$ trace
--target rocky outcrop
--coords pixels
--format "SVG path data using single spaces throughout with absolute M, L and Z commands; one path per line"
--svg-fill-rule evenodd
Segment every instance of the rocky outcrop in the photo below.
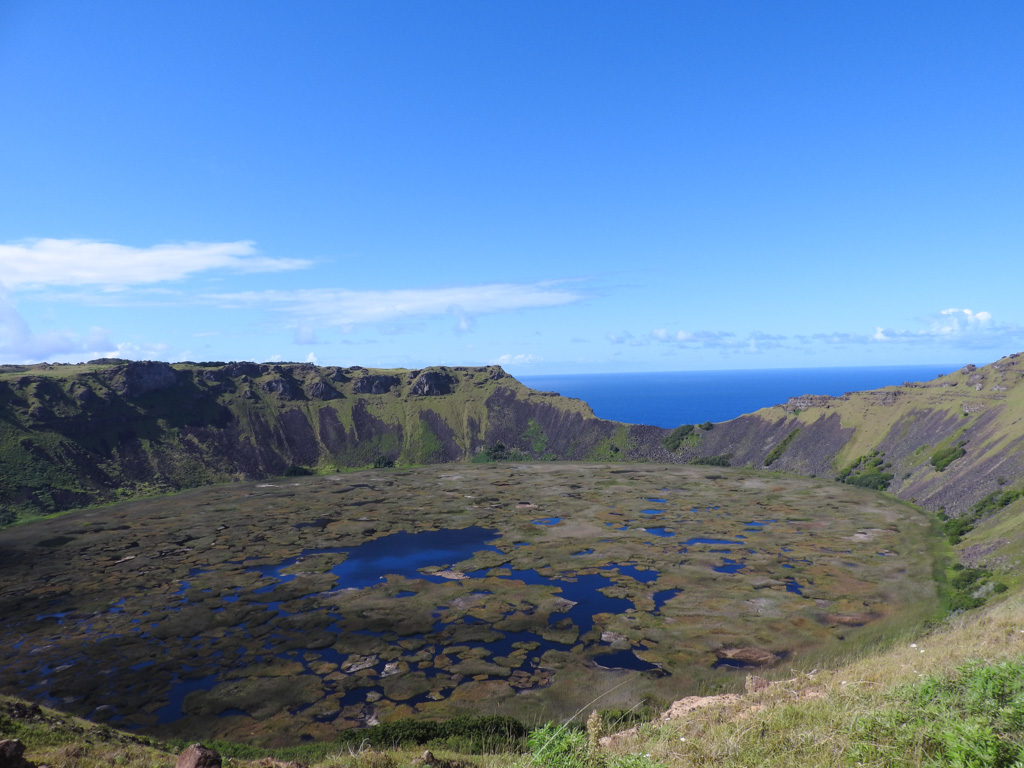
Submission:
M 388 393 L 400 384 L 400 380 L 397 376 L 387 375 L 365 375 L 358 379 L 353 384 L 353 392 L 356 394 L 367 394 L 380 395 Z
M 440 396 L 452 394 L 457 380 L 449 374 L 439 371 L 429 371 L 419 374 L 414 380 L 409 389 L 410 394 L 422 396 Z
M 796 397 L 792 397 L 782 406 L 787 413 L 792 413 L 797 412 L 811 408 L 830 408 L 837 404 L 849 400 L 847 395 L 837 397 L 829 396 L 807 395 Z
M 124 366 L 116 368 L 112 371 L 111 377 L 114 390 L 120 395 L 130 398 L 134 398 L 174 386 L 177 382 L 177 373 L 171 365 L 161 362 L 145 361 L 147 362 L 131 362 Z
M 185 749 L 179 756 L 175 764 L 175 768 L 221 768 L 222 762 L 221 756 L 214 750 L 207 747 L 200 743 L 194 743 Z
M 361 368 L 319 368 L 308 364 L 122 363 L 87 366 L 22 366 L 0 371 L 0 444 L 11 458 L 0 475 L 0 508 L 12 512 L 50 512 L 141 492 L 167 491 L 242 478 L 255 479 L 281 474 L 291 467 L 313 468 L 462 461 L 499 442 L 526 458 L 583 458 L 620 426 L 596 419 L 585 403 L 560 397 L 540 397 L 495 367 L 427 368 L 408 372 L 378 371 Z
M 527 389 L 497 366 L 430 368 L 408 371 L 316 367 L 308 364 L 99 362 L 89 366 L 0 366 L 0 443 L 8 459 L 0 478 L 0 508 L 13 511 L 51 512 L 143 491 L 148 493 L 279 474 L 293 466 L 312 468 L 462 461 L 486 451 L 491 458 L 632 461 L 746 467 L 832 478 L 860 458 L 878 450 L 893 477 L 886 490 L 929 508 L 960 515 L 988 493 L 1024 482 L 1024 423 L 1011 415 L 1024 411 L 1024 357 L 1011 356 L 983 368 L 969 366 L 930 382 L 834 397 L 807 395 L 719 424 L 696 427 L 670 452 L 663 442 L 669 430 L 600 420 L 582 401 Z M 937 447 L 962 442 L 965 454 L 939 473 L 928 460 Z
M 766 649 L 755 647 L 744 647 L 740 648 L 727 648 L 719 649 L 716 653 L 719 660 L 733 662 L 744 665 L 757 666 L 769 666 L 775 664 L 782 658 L 780 655 Z
M 0 768 L 35 768 L 35 764 L 29 761 L 24 757 L 25 751 L 25 746 L 19 739 L 6 739 L 0 741 Z
M 262 382 L 259 387 L 264 393 L 276 395 L 283 400 L 295 400 L 302 398 L 302 392 L 296 385 L 294 381 L 281 377 L 275 377 Z
M 323 379 L 317 379 L 309 385 L 307 390 L 308 396 L 312 399 L 326 401 L 341 397 L 340 393 L 327 384 Z

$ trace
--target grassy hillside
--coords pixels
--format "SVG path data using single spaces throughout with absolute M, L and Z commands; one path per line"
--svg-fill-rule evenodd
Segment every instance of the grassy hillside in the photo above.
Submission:
M 1 366 L 0 380 L 0 522 L 97 503 L 240 479 L 394 463 L 423 464 L 466 460 L 496 446 L 521 458 L 586 458 L 608 452 L 620 426 L 596 419 L 586 403 L 530 390 L 495 366 L 480 368 L 430 368 L 418 371 L 353 368 L 319 368 L 313 365 L 236 363 L 186 364 L 103 362 L 86 365 Z
M 833 478 L 849 483 L 884 490 L 935 511 L 943 510 L 952 517 L 969 514 L 976 503 L 989 494 L 1024 487 L 1024 356 L 1012 355 L 979 369 L 972 365 L 929 382 L 912 383 L 834 397 L 805 395 L 718 425 L 712 430 L 695 429 L 679 440 L 675 455 L 688 461 L 704 462 L 717 458 L 730 465 Z

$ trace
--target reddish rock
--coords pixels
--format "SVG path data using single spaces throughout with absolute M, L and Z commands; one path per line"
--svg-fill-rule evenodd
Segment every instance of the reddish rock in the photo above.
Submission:
M 755 666 L 765 666 L 773 664 L 779 661 L 780 657 L 774 653 L 765 649 L 753 647 L 742 648 L 720 649 L 717 653 L 718 659 L 735 661 L 744 664 Z
M 220 755 L 215 751 L 199 743 L 195 743 L 186 748 L 178 758 L 176 762 L 175 768 L 221 768 L 222 762 Z

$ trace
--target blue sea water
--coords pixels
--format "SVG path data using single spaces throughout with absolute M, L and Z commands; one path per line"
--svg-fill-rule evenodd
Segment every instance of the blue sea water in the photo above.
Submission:
M 804 395 L 840 395 L 846 392 L 875 389 L 908 381 L 925 381 L 956 370 L 959 366 L 951 364 L 895 366 L 635 373 L 517 376 L 525 385 L 540 391 L 555 391 L 564 396 L 582 399 L 590 405 L 598 417 L 628 423 L 645 424 L 671 428 L 681 424 L 724 421 L 762 408 L 786 402 L 790 397 Z

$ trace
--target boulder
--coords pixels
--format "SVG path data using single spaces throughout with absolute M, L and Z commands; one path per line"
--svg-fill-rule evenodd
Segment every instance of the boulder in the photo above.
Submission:
M 356 380 L 353 385 L 353 391 L 357 394 L 372 394 L 376 395 L 385 394 L 400 383 L 398 377 L 389 375 L 367 375 Z
M 438 371 L 426 371 L 418 376 L 412 384 L 409 390 L 410 394 L 424 396 L 439 396 L 452 394 L 456 381 L 450 374 Z
M 290 380 L 283 378 L 273 378 L 261 383 L 260 387 L 265 393 L 278 395 L 281 399 L 288 400 L 299 399 L 300 394 L 294 383 Z
M 122 367 L 115 369 L 113 387 L 120 395 L 130 398 L 135 398 L 156 391 L 168 388 L 177 383 L 177 373 L 173 367 L 167 363 L 155 361 L 143 361 L 130 363 Z
M 199 743 L 194 743 L 185 749 L 178 758 L 174 768 L 221 768 L 222 762 L 220 755 L 215 751 Z
M 6 739 L 0 741 L 0 768 L 35 768 L 34 764 L 24 758 L 25 746 L 19 739 Z
M 322 379 L 318 379 L 310 384 L 307 391 L 310 398 L 318 400 L 329 400 L 338 398 L 340 395 L 336 390 L 331 387 Z
M 715 652 L 719 659 L 733 661 L 754 666 L 765 666 L 773 664 L 780 660 L 780 656 L 766 649 L 753 647 L 721 649 Z
M 256 377 L 261 376 L 261 365 L 251 362 L 231 362 L 226 365 L 222 369 L 228 377 L 235 378 L 243 376 Z

